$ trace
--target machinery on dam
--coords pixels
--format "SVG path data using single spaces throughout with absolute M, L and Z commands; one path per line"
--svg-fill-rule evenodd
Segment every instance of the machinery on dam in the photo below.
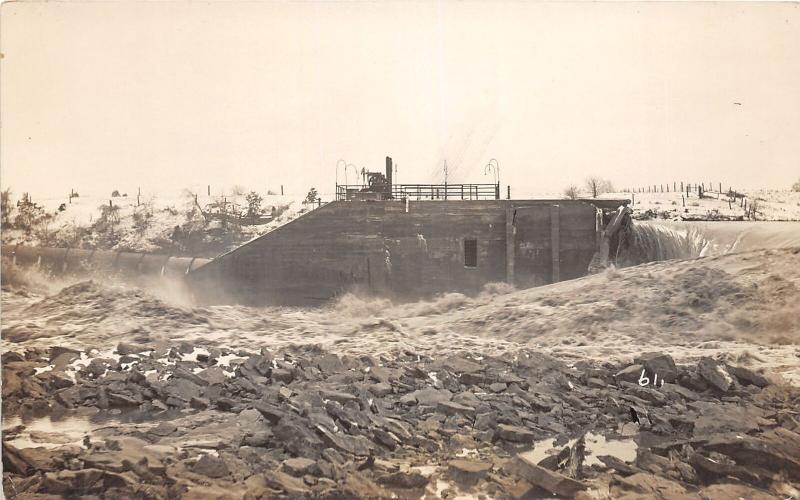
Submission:
M 226 253 L 211 259 L 92 250 L 21 247 L 3 247 L 3 253 L 21 265 L 36 265 L 57 273 L 84 270 L 115 274 L 171 277 L 183 280 L 198 303 L 239 303 L 251 305 L 319 305 L 347 291 L 360 291 L 401 300 L 414 300 L 449 291 L 476 293 L 488 282 L 507 282 L 521 289 L 579 277 L 614 262 L 620 242 L 620 229 L 631 223 L 627 200 L 522 200 L 500 199 L 500 184 L 392 185 L 392 159 L 386 158 L 386 174 L 364 175 L 370 181 L 358 186 L 337 186 L 337 199 Z

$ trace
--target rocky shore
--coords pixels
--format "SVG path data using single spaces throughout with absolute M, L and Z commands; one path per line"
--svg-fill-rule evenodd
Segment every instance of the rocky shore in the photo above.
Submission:
M 449 354 L 439 359 L 412 352 L 377 357 L 339 355 L 309 346 L 257 352 L 227 350 L 184 343 L 179 345 L 122 343 L 110 352 L 34 348 L 3 354 L 3 486 L 6 498 L 261 498 L 760 498 L 798 497 L 800 477 L 800 391 L 756 370 L 704 358 L 694 365 L 676 365 L 668 354 L 644 353 L 627 363 L 565 362 L 539 352 L 522 350 L 500 357 Z

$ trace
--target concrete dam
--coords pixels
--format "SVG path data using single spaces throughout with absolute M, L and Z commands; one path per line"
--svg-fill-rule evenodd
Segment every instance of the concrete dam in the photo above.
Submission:
M 393 161 L 387 156 L 385 173 L 363 171 L 361 185 L 336 185 L 336 200 L 319 207 L 214 259 L 66 248 L 3 247 L 3 254 L 20 266 L 36 266 L 52 273 L 93 274 L 106 278 L 121 278 L 140 282 L 167 279 L 185 286 L 194 300 L 202 304 L 289 305 L 318 305 L 344 293 L 354 291 L 402 300 L 415 300 L 446 292 L 477 293 L 486 283 L 505 282 L 521 289 L 579 277 L 617 262 L 632 225 L 627 200 L 516 200 L 500 198 L 499 175 L 494 184 L 393 184 Z
M 614 258 L 617 242 L 608 227 L 624 225 L 628 219 L 624 200 L 412 200 L 407 199 L 337 200 L 317 208 L 278 228 L 214 259 L 66 248 L 3 247 L 3 254 L 19 266 L 34 266 L 55 274 L 80 274 L 88 272 L 120 279 L 155 278 L 183 281 L 197 302 L 206 304 L 237 303 L 252 305 L 318 305 L 350 290 L 410 301 L 449 291 L 475 293 L 489 282 L 506 282 L 523 289 L 586 275 L 591 264 Z

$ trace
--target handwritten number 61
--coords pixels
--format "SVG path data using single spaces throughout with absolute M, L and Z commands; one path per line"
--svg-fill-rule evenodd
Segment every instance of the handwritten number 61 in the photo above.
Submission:
M 650 380 L 649 377 L 646 377 L 646 372 L 644 368 L 638 380 L 639 385 L 644 387 L 650 384 Z M 653 385 L 657 387 L 658 385 L 658 375 L 654 373 Z M 664 382 L 662 378 L 661 385 L 663 386 Z

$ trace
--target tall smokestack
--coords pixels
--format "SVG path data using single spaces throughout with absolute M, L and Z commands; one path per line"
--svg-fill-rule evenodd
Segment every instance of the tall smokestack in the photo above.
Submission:
M 386 159 L 386 178 L 387 180 L 389 193 L 391 194 L 392 190 L 392 183 L 393 165 L 392 158 L 387 156 Z

